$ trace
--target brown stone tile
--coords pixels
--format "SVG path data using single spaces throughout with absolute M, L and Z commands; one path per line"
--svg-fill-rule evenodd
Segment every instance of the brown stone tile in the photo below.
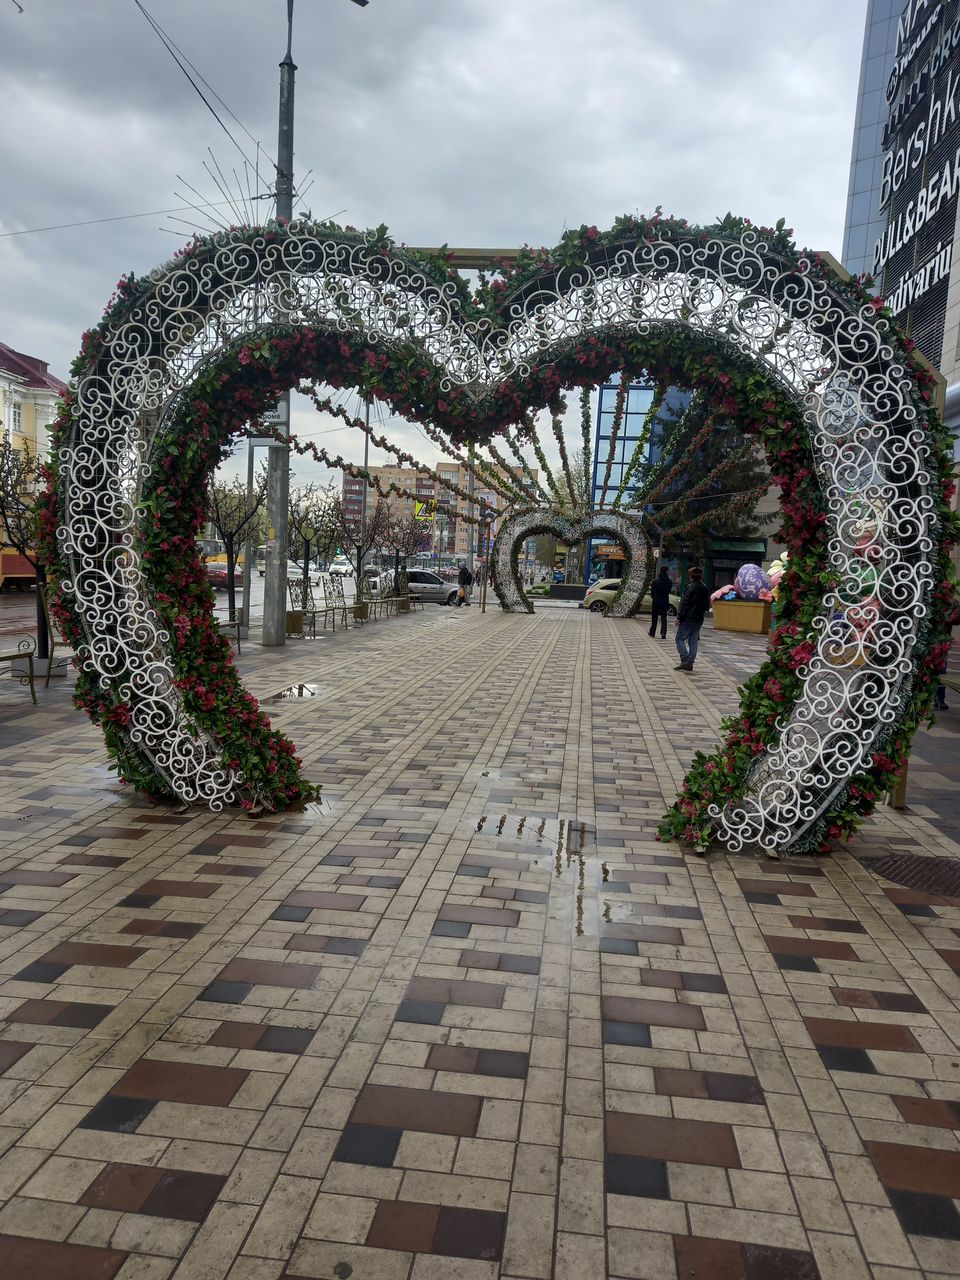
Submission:
M 642 1023 L 651 1025 L 704 1030 L 706 1026 L 702 1011 L 698 1006 L 683 1004 L 670 1000 L 652 1000 L 629 997 L 605 996 L 602 1000 L 602 1016 L 606 1019 L 623 1022 Z
M 196 874 L 203 875 L 215 875 L 222 874 L 253 879 L 259 876 L 266 868 L 250 865 L 223 863 L 207 863 L 202 865 L 197 869 Z
M 677 990 L 682 990 L 684 986 L 683 981 L 683 975 L 678 971 L 655 969 L 641 969 L 639 973 L 641 984 L 645 986 Z
M 366 900 L 366 896 L 331 892 L 310 891 L 298 890 L 288 895 L 283 904 L 287 906 L 304 907 L 312 910 L 317 909 L 344 911 L 356 911 L 361 910 Z
M 126 968 L 146 951 L 142 948 L 103 944 L 67 942 L 59 945 L 41 957 L 42 961 L 55 964 Z
M 741 1161 L 731 1126 L 727 1124 L 607 1111 L 605 1115 L 605 1125 L 607 1149 L 610 1154 L 640 1156 L 653 1159 L 709 1165 L 730 1168 L 741 1168 Z
M 127 1253 L 114 1250 L 0 1234 L 0 1256 L 3 1260 L 5 1274 L 13 1280 L 113 1280 L 128 1257 Z
M 202 882 L 198 882 L 164 879 L 153 879 L 140 886 L 134 891 L 136 896 L 162 896 L 204 898 L 210 898 L 221 885 Z
M 108 839 L 130 841 L 136 841 L 146 836 L 148 832 L 139 827 L 123 826 L 107 824 L 100 824 L 78 831 L 77 835 L 83 837 L 92 837 L 96 839 Z
M 892 1100 L 907 1123 L 935 1127 L 960 1130 L 960 1102 L 908 1096 L 892 1095 Z
M 675 1068 L 653 1067 L 656 1094 L 706 1099 L 710 1096 L 707 1091 L 705 1075 L 702 1071 Z
M 40 999 L 30 999 L 20 1005 L 5 1017 L 11 1021 L 37 1025 L 49 1025 L 60 1014 L 70 1009 L 70 1002 Z
M 157 1168 L 124 1163 L 109 1163 L 96 1177 L 81 1197 L 79 1203 L 90 1207 L 108 1209 L 124 1212 L 139 1212 L 150 1194 L 160 1182 L 164 1171 Z
M 626 871 L 618 870 L 612 873 L 610 878 L 616 881 L 621 881 L 633 884 L 639 884 L 657 886 L 668 886 L 669 878 L 665 873 L 659 872 L 637 871 Z
M 127 858 L 102 855 L 92 855 L 75 853 L 59 860 L 58 865 L 78 865 L 114 869 L 128 861 Z
M 738 879 L 738 884 L 744 893 L 753 892 L 795 897 L 816 897 L 816 891 L 811 885 L 803 883 L 796 883 L 786 880 Z
M 506 988 L 496 984 L 466 980 L 414 977 L 409 984 L 406 993 L 407 999 L 430 1001 L 488 1008 L 501 1008 Z
M 169 1170 L 161 1170 L 162 1177 L 144 1203 L 141 1211 L 146 1214 L 185 1221 L 201 1222 L 217 1198 L 226 1180 L 224 1176 L 195 1171 Z
M 735 1241 L 675 1235 L 673 1239 L 678 1280 L 747 1280 L 741 1245 Z
M 268 1026 L 263 1029 L 263 1033 L 256 1047 L 263 1052 L 301 1055 L 309 1045 L 315 1033 L 312 1029 L 281 1026 Z
M 498 1261 L 502 1254 L 506 1214 L 492 1211 L 449 1206 L 442 1206 L 439 1211 L 439 1218 L 432 1252 L 439 1255 L 493 1261 Z
M 10 885 L 23 885 L 49 887 L 61 887 L 76 878 L 76 873 L 61 873 L 25 870 L 10 870 L 2 872 L 2 883 Z
M 477 1060 L 480 1049 L 459 1046 L 445 1045 L 433 1045 L 430 1049 L 426 1063 L 427 1068 L 440 1071 L 463 1073 L 473 1073 L 476 1069 Z
M 321 967 L 293 962 L 259 960 L 243 957 L 238 957 L 228 963 L 218 976 L 218 980 L 242 982 L 257 985 L 276 986 L 307 990 L 312 988 L 321 971 Z
M 141 1058 L 112 1086 L 111 1093 L 125 1097 L 139 1098 L 196 1105 L 227 1106 L 249 1075 L 247 1070 L 153 1059 Z
M 444 905 L 438 913 L 437 920 L 475 924 L 482 924 L 503 927 L 513 927 L 519 923 L 520 916 L 517 911 L 507 908 L 458 906 Z
M 263 1035 L 265 1029 L 262 1024 L 242 1022 L 225 1021 L 220 1024 L 206 1041 L 208 1045 L 241 1049 L 251 1049 L 255 1047 Z
M 483 1098 L 477 1096 L 424 1089 L 377 1085 L 367 1083 L 362 1089 L 350 1117 L 353 1123 L 379 1125 L 389 1127 L 460 1136 L 476 1136 Z
M 885 1187 L 960 1199 L 960 1152 L 884 1142 L 868 1141 L 864 1144 Z
M 804 1022 L 808 1032 L 815 1044 L 898 1052 L 921 1052 L 921 1047 L 908 1028 L 891 1024 L 824 1018 L 805 1018 Z
M 0 1039 L 0 1076 L 4 1073 L 31 1050 L 34 1046 L 33 1044 L 4 1039 Z
M 764 1094 L 756 1078 L 748 1075 L 724 1072 L 705 1071 L 705 1078 L 708 1096 L 713 1101 L 759 1105 L 764 1104 Z
M 864 926 L 857 921 L 811 915 L 787 915 L 788 922 L 794 928 L 814 931 L 845 932 L 860 934 L 866 933 Z
M 843 942 L 826 941 L 765 934 L 764 938 L 772 953 L 779 954 L 841 960 L 858 961 L 859 958 L 850 944 Z
M 416 1253 L 428 1253 L 432 1251 L 440 1209 L 438 1205 L 407 1201 L 380 1200 L 366 1238 L 366 1245 L 379 1248 Z

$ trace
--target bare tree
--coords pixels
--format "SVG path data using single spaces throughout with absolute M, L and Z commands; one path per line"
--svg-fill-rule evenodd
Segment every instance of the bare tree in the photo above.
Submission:
M 44 584 L 44 572 L 35 553 L 37 504 L 43 481 L 42 462 L 26 448 L 19 449 L 4 437 L 0 442 L 0 524 L 2 528 L 2 542 L 27 560 L 36 572 L 38 587 Z M 37 624 L 37 657 L 44 659 L 49 656 L 49 641 L 41 596 L 38 588 L 36 602 Z
M 389 507 L 381 497 L 363 518 L 348 513 L 341 498 L 337 496 L 331 506 L 331 519 L 338 543 L 345 548 L 349 548 L 352 553 L 358 581 L 362 573 L 363 560 L 371 550 L 383 544 L 385 529 L 389 521 Z
M 324 557 L 336 545 L 337 531 L 333 517 L 334 511 L 334 492 L 332 484 L 325 486 L 312 482 L 290 490 L 288 513 L 288 528 L 292 559 L 301 559 L 305 586 L 309 581 L 309 565 L 311 554 Z
M 392 551 L 394 556 L 394 590 L 397 591 L 397 578 L 401 561 L 420 552 L 430 549 L 432 535 L 431 522 L 418 520 L 414 515 L 404 517 L 388 518 L 382 540 L 384 545 Z
M 265 466 L 261 466 L 256 476 L 252 493 L 248 494 L 246 480 L 240 476 L 224 484 L 211 484 L 208 495 L 208 516 L 224 544 L 227 563 L 227 595 L 229 621 L 236 621 L 236 598 L 234 577 L 238 550 L 256 525 L 257 518 L 266 501 L 267 475 Z

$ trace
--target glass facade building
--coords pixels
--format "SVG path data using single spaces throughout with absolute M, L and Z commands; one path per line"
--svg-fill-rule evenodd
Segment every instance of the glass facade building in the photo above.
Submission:
M 903 8 L 903 0 L 868 0 L 852 152 L 842 252 L 843 265 L 854 275 L 872 273 L 874 246 L 886 228 L 887 218 L 880 205 L 884 148 L 882 144 L 887 114 L 886 90 L 896 56 L 898 21 Z

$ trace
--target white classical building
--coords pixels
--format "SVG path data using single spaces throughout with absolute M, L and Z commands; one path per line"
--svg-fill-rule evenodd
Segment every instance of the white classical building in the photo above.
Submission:
M 66 388 L 66 384 L 49 372 L 47 362 L 16 350 L 0 341 L 0 420 L 4 438 L 12 442 L 16 448 L 26 448 L 35 455 L 45 456 L 49 447 L 48 429 L 55 416 L 57 399 Z

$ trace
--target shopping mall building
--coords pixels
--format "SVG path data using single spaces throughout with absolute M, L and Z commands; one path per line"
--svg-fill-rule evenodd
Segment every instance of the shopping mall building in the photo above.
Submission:
M 960 254 L 957 244 L 960 186 L 960 0 L 868 0 L 843 246 L 843 263 L 853 274 L 869 273 L 901 324 L 947 380 L 945 419 L 960 438 Z

